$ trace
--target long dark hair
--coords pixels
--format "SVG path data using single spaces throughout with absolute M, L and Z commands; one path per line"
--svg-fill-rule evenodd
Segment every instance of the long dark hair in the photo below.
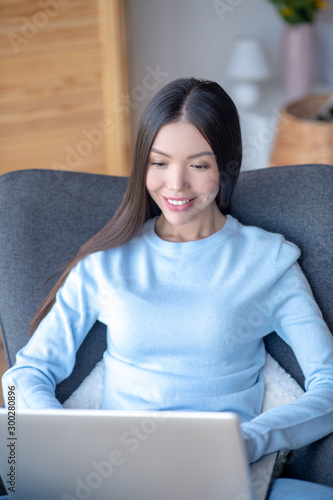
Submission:
M 57 291 L 61 288 L 70 272 L 78 262 L 93 253 L 123 245 L 135 237 L 146 220 L 159 214 L 160 210 L 147 191 L 145 184 L 149 153 L 155 138 L 160 128 L 169 123 L 183 121 L 195 126 L 207 141 L 216 156 L 220 177 L 220 189 L 216 198 L 217 204 L 222 213 L 226 214 L 229 210 L 231 197 L 238 178 L 242 157 L 241 134 L 237 110 L 232 100 L 224 90 L 215 82 L 192 78 L 181 78 L 168 83 L 153 97 L 143 114 L 140 122 L 134 154 L 134 163 L 124 197 L 115 215 L 103 228 L 84 244 L 66 266 L 60 278 L 42 303 L 30 326 L 30 333 L 34 332 L 41 321 L 53 307 Z

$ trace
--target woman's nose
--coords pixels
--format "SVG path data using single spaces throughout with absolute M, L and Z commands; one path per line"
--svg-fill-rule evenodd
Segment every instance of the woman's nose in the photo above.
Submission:
M 189 186 L 189 181 L 188 181 L 185 169 L 182 167 L 177 165 L 173 165 L 168 171 L 168 177 L 167 182 L 168 188 L 172 191 L 177 191 L 175 192 L 187 190 Z

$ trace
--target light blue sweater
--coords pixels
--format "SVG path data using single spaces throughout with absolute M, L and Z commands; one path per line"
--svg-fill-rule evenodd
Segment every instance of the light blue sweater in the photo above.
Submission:
M 250 461 L 257 460 L 261 455 L 281 449 L 291 449 L 305 445 L 333 431 L 333 339 L 312 296 L 309 286 L 297 263 L 300 253 L 297 247 L 278 235 L 253 227 L 245 227 L 229 215 L 223 229 L 202 240 L 180 243 L 164 241 L 157 236 L 154 230 L 155 219 L 148 220 L 137 237 L 123 246 L 90 255 L 75 267 L 58 293 L 56 302 L 27 345 L 18 353 L 16 365 L 3 376 L 4 387 L 13 382 L 17 389 L 20 407 L 37 408 L 57 408 L 61 406 L 54 396 L 55 385 L 70 374 L 74 365 L 76 352 L 88 331 L 97 319 L 107 325 L 107 350 L 104 355 L 106 372 L 103 407 L 113 409 L 233 411 L 239 414 Z M 261 369 L 265 361 L 263 337 L 274 330 L 293 348 L 306 378 L 306 394 L 293 403 L 260 414 L 264 390 Z

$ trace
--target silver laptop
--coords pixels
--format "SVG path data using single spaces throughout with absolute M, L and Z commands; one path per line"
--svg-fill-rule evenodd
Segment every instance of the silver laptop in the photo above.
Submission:
M 235 414 L 222 412 L 151 412 L 95 410 L 23 410 L 10 417 L 6 409 L 0 409 L 0 474 L 12 500 L 201 500 L 265 500 L 276 455 L 269 455 L 249 468 L 246 461 L 245 450 L 238 419 Z

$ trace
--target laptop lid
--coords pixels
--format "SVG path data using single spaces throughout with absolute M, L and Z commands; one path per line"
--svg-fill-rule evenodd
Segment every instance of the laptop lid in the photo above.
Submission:
M 9 418 L 7 410 L 2 409 L 0 413 L 0 472 L 11 499 L 16 500 L 171 500 L 250 500 L 254 498 L 251 488 L 250 473 L 246 460 L 244 445 L 237 416 L 233 413 L 219 412 L 160 412 L 93 410 L 21 410 L 15 417 L 15 421 Z M 265 498 L 266 491 L 261 493 L 261 497 Z

